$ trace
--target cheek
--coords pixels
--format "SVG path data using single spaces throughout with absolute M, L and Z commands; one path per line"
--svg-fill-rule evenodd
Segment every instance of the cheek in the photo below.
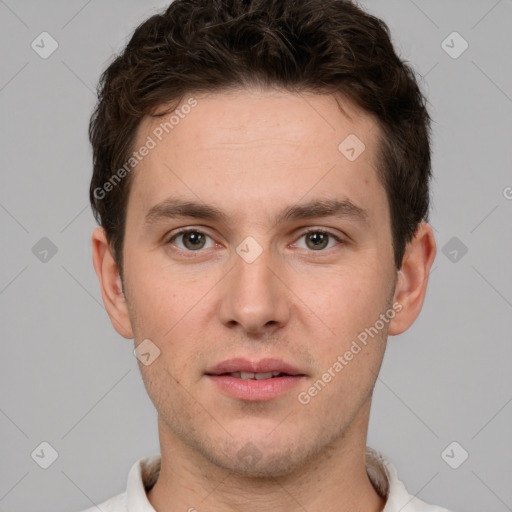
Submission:
M 329 339 L 342 344 L 356 335 L 363 329 L 374 323 L 381 313 L 386 310 L 390 283 L 376 264 L 372 265 L 347 265 L 341 268 L 327 272 L 320 269 L 315 273 L 309 272 L 304 274 L 292 285 L 292 289 L 299 290 L 298 296 L 303 300 L 303 307 L 312 311 L 327 326 L 331 328 Z
M 182 320 L 193 317 L 195 308 L 205 296 L 212 284 L 207 276 L 197 279 L 175 271 L 168 266 L 155 264 L 149 266 L 150 258 L 146 262 L 141 261 L 137 266 L 134 261 L 133 268 L 127 269 L 127 273 L 131 278 L 127 283 L 127 293 L 136 324 L 135 328 L 142 336 L 168 339 L 172 332 L 181 327 Z M 141 272 L 139 268 L 143 268 L 145 262 L 146 268 Z
M 133 327 L 137 342 L 148 338 L 160 349 L 160 355 L 151 366 L 141 366 L 144 379 L 148 380 L 148 390 L 160 386 L 163 381 L 174 390 L 185 379 L 189 379 L 191 370 L 197 366 L 197 359 L 204 349 L 206 332 L 205 323 L 212 315 L 207 295 L 216 282 L 206 276 L 200 279 L 191 278 L 162 268 L 159 272 L 152 273 L 147 270 L 143 273 L 134 273 L 134 279 L 131 283 L 130 306 Z
M 156 409 L 161 417 L 168 421 L 180 430 L 184 429 L 187 424 L 191 424 L 194 416 L 200 414 L 197 404 L 185 390 L 187 386 L 182 385 L 182 379 L 175 368 L 169 364 L 169 356 L 163 354 L 149 366 L 140 365 L 141 375 L 147 392 Z
M 367 397 L 374 385 L 382 360 L 385 347 L 386 329 L 372 330 L 381 313 L 386 312 L 389 281 L 384 280 L 382 272 L 375 271 L 376 265 L 362 270 L 358 267 L 331 275 L 329 279 L 303 279 L 304 286 L 312 281 L 322 286 L 309 287 L 310 302 L 305 302 L 317 315 L 321 322 L 313 316 L 311 322 L 314 341 L 310 348 L 315 354 L 319 362 L 317 375 L 312 393 L 317 392 L 323 396 L 318 403 L 337 403 L 349 410 Z M 321 393 L 315 388 L 322 389 Z

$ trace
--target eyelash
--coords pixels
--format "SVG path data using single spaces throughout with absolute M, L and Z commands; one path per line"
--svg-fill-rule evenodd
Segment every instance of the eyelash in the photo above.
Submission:
M 303 237 L 313 233 L 326 235 L 335 240 L 339 244 L 343 244 L 344 240 L 329 231 L 323 229 L 315 228 L 316 229 L 311 229 L 304 232 L 297 238 L 297 241 Z M 207 236 L 213 240 L 211 236 L 204 232 L 198 229 L 188 228 L 177 231 L 165 243 L 173 245 L 172 242 L 177 238 L 182 235 L 190 233 L 198 233 Z M 189 250 L 185 250 L 180 248 L 175 248 L 179 251 L 190 253 L 200 253 L 204 250 L 200 249 L 196 251 Z M 308 251 L 312 253 L 319 253 L 325 252 L 329 249 L 323 249 L 316 251 L 312 250 Z

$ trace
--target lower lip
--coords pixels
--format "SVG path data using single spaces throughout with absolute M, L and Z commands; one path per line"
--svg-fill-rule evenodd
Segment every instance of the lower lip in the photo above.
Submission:
M 249 401 L 266 401 L 274 399 L 302 383 L 306 376 L 285 376 L 262 380 L 250 379 L 245 380 L 225 375 L 208 375 L 207 377 L 213 381 L 219 388 L 227 394 L 237 399 Z

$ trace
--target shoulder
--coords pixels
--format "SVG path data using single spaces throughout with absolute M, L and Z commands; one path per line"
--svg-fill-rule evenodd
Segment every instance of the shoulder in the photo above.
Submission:
M 389 459 L 381 453 L 371 448 L 367 447 L 366 454 L 368 475 L 377 492 L 382 496 L 386 498 L 386 504 L 382 512 L 451 512 L 447 509 L 427 503 L 410 494 L 407 490 L 404 484 L 398 477 L 396 469 Z
M 155 512 L 147 497 L 146 491 L 153 486 L 159 475 L 161 458 L 160 453 L 156 453 L 137 460 L 130 469 L 128 476 L 126 491 L 80 512 L 126 512 L 130 511 L 145 512 Z
M 122 493 L 117 495 L 87 509 L 80 512 L 98 512 L 99 509 L 103 512 L 128 512 L 127 503 L 127 492 Z

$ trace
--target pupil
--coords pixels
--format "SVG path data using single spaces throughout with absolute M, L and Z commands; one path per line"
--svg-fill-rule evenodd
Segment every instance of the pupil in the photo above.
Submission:
M 328 239 L 328 235 L 321 233 L 313 233 L 309 235 L 308 240 L 313 242 L 312 248 L 315 249 L 322 248 L 326 247 Z
M 185 234 L 184 239 L 184 243 L 187 248 L 198 249 L 196 248 L 201 248 L 204 244 L 204 238 L 202 234 L 200 233 L 194 232 L 190 232 Z

